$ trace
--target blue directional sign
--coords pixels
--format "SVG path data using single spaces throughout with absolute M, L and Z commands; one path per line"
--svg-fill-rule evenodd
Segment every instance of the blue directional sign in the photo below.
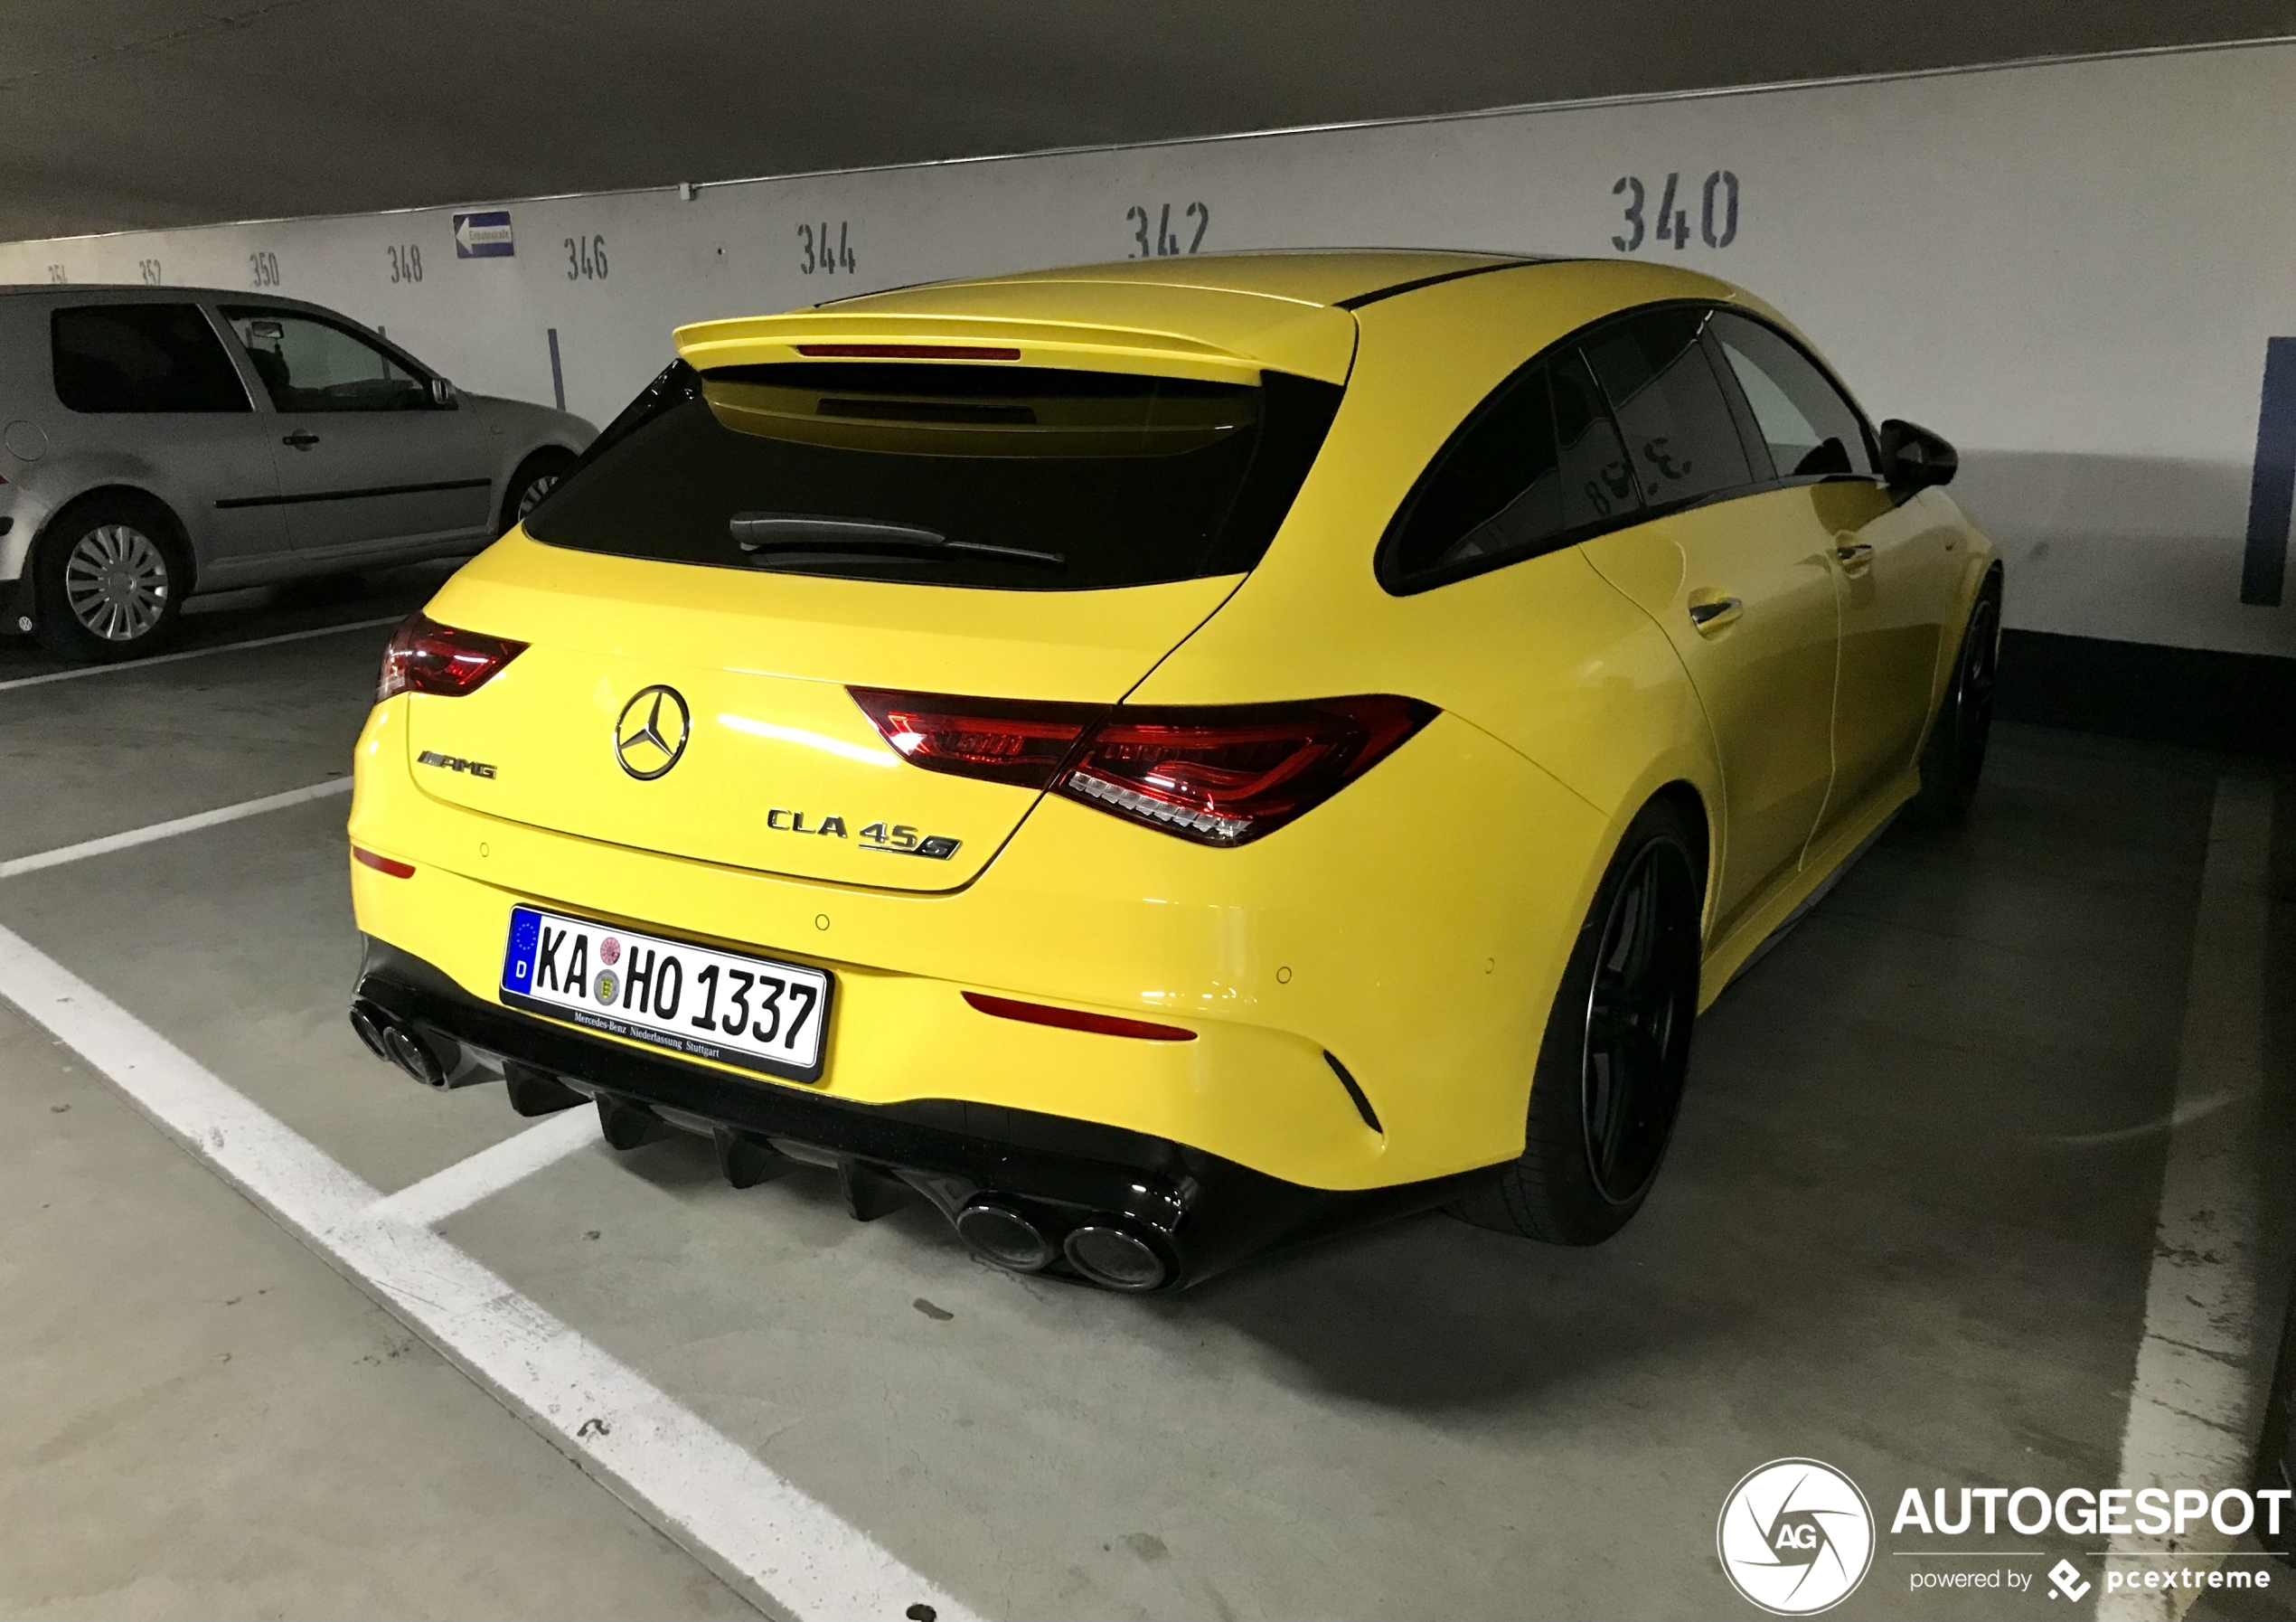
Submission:
M 456 213 L 453 217 L 453 233 L 458 259 L 507 258 L 515 255 L 510 211 L 506 210 Z

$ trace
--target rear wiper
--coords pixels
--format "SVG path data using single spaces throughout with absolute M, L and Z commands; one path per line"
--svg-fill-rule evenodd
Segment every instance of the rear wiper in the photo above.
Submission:
M 814 559 L 890 554 L 926 557 L 955 555 L 981 557 L 1044 567 L 1066 568 L 1068 560 L 1060 553 L 952 539 L 930 528 L 886 521 L 751 512 L 733 514 L 729 524 L 730 534 L 741 550 L 761 562 L 798 562 Z

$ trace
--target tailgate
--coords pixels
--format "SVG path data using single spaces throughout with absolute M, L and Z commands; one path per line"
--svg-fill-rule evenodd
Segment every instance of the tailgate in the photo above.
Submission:
M 1212 612 L 1237 582 L 1231 575 L 1102 591 L 1019 592 L 720 571 L 548 548 L 514 533 L 450 581 L 426 611 L 449 624 L 530 644 L 498 676 L 467 697 L 409 696 L 409 747 L 411 775 L 426 794 L 490 815 L 625 846 L 734 867 L 881 888 L 938 891 L 961 885 L 979 872 L 1034 804 L 1037 790 L 920 770 L 895 754 L 848 693 L 847 684 L 997 697 L 1115 703 Z

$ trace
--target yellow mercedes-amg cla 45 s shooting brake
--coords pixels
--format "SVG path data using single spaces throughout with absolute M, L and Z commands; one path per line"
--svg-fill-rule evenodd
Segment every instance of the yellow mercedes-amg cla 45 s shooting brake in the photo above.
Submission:
M 1678 1114 L 1695 1014 L 1896 811 L 1959 816 L 1982 765 L 1997 655 L 2001 566 L 1946 494 L 1953 448 L 1903 420 L 1876 427 L 1780 315 L 1726 283 L 1642 263 L 1357 251 L 1169 259 L 940 285 L 678 330 L 677 356 L 526 521 L 455 576 L 392 642 L 358 751 L 352 877 L 365 953 L 351 1018 L 374 1051 L 435 1087 L 501 1078 L 524 1114 L 593 1102 L 617 1148 L 669 1127 L 707 1135 L 736 1185 L 808 1165 L 834 1172 L 857 1218 L 929 1200 L 979 1259 L 1131 1291 L 1181 1287 L 1275 1248 L 1432 1204 L 1494 1228 L 1577 1245 L 1614 1233 L 1649 1193 Z

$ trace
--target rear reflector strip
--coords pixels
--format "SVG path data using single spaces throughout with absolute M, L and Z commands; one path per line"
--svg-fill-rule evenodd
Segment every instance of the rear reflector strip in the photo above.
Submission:
M 1120 1017 L 1040 1004 L 968 991 L 963 993 L 965 1001 L 977 1010 L 997 1017 L 1084 1032 L 1153 1041 L 1172 1042 L 1195 1040 L 1196 1033 L 1186 1029 Z
M 988 361 L 1018 361 L 1021 353 L 1017 347 L 994 347 L 908 344 L 800 344 L 795 347 L 801 355 L 820 358 L 866 358 Z
M 387 857 L 354 845 L 352 849 L 352 854 L 355 862 L 393 878 L 405 878 L 412 876 L 416 870 L 412 864 Z

